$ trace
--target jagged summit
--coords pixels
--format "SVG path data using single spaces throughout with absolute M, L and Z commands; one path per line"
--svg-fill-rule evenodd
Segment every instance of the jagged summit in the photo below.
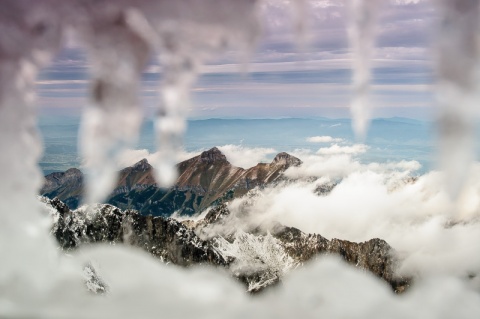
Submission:
M 227 158 L 226 157 L 217 147 L 213 147 L 213 148 L 203 152 L 200 154 L 200 158 L 202 162 L 212 163 L 220 161 L 223 162 L 227 162 Z
M 302 163 L 302 161 L 296 157 L 289 154 L 285 152 L 280 152 L 282 153 L 277 154 L 273 160 L 272 163 L 273 164 L 279 165 L 279 164 L 283 165 L 294 166 L 300 166 Z
M 151 169 L 152 167 L 149 163 L 147 159 L 145 158 L 143 158 L 143 159 L 139 161 L 132 166 L 131 167 L 136 171 L 146 171 Z
M 127 167 L 123 169 L 119 172 L 118 179 L 116 187 L 113 192 L 113 194 L 117 194 L 145 188 L 152 186 L 156 184 L 153 174 L 153 167 L 149 164 L 147 159 L 144 158 L 136 163 L 132 166 Z
M 255 187 L 262 187 L 284 180 L 283 172 L 292 166 L 297 166 L 302 163 L 299 159 L 284 152 L 278 154 L 271 163 L 260 163 L 248 169 L 234 166 L 228 161 L 226 156 L 216 146 L 194 157 L 177 164 L 178 177 L 173 186 L 167 189 L 163 189 L 158 187 L 154 177 L 154 169 L 145 158 L 119 172 L 117 181 L 114 189 L 106 201 L 122 209 L 137 209 L 143 214 L 169 216 L 178 210 L 183 214 L 192 214 L 200 212 L 215 203 L 233 199 L 242 196 Z M 45 185 L 40 194 L 52 198 L 57 197 L 68 204 L 72 208 L 77 208 L 83 194 L 83 182 L 81 172 L 75 168 L 63 173 L 56 173 L 46 176 Z
M 69 169 L 65 171 L 65 175 L 68 176 L 79 176 L 83 175 L 81 171 L 79 169 L 75 168 L 69 168 Z
M 124 244 L 141 248 L 164 262 L 186 267 L 199 264 L 208 264 L 221 267 L 244 284 L 248 292 L 257 292 L 282 280 L 285 274 L 307 262 L 320 256 L 334 254 L 363 271 L 369 271 L 389 284 L 396 293 L 402 292 L 410 286 L 411 279 L 397 276 L 395 272 L 398 260 L 394 249 L 386 241 L 376 238 L 359 243 L 338 239 L 329 240 L 319 234 L 305 233 L 296 228 L 283 225 L 275 221 L 267 224 L 259 224 L 245 219 L 239 224 L 237 218 L 245 218 L 229 210 L 227 205 L 219 205 L 211 210 L 204 219 L 198 221 L 188 220 L 182 222 L 172 218 L 145 216 L 134 210 L 123 210 L 111 205 L 98 204 L 90 207 L 96 214 L 88 214 L 89 209 L 80 209 L 72 211 L 63 202 L 56 198 L 52 200 L 42 197 L 41 201 L 50 211 L 53 223 L 51 233 L 64 251 L 68 252 L 90 243 Z M 249 266 L 238 268 L 239 264 Z
M 50 198 L 58 197 L 64 201 L 68 205 L 72 207 L 77 207 L 83 193 L 83 174 L 78 168 L 71 168 L 64 172 L 55 172 L 45 176 L 44 184 L 40 191 L 41 194 Z

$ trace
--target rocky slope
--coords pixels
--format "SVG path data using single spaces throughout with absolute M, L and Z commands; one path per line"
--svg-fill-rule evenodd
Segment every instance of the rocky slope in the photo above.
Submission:
M 54 220 L 52 232 L 61 247 L 65 250 L 72 250 L 82 245 L 100 242 L 115 243 L 124 243 L 139 247 L 165 262 L 169 262 L 182 266 L 187 266 L 204 263 L 226 268 L 237 278 L 246 285 L 248 291 L 257 292 L 281 280 L 282 276 L 306 262 L 325 254 L 335 254 L 357 267 L 371 272 L 389 283 L 394 291 L 401 292 L 409 285 L 408 280 L 396 277 L 394 272 L 396 263 L 393 249 L 382 239 L 374 239 L 361 243 L 357 243 L 336 239 L 329 240 L 317 234 L 306 234 L 295 228 L 285 226 L 275 223 L 268 225 L 250 225 L 246 228 L 232 228 L 230 218 L 242 218 L 232 215 L 225 204 L 219 205 L 210 211 L 204 219 L 197 221 L 189 220 L 181 222 L 171 218 L 144 216 L 133 210 L 123 211 L 111 205 L 98 204 L 89 209 L 85 207 L 72 211 L 61 200 L 42 197 L 42 201 L 49 208 Z
M 83 173 L 79 170 L 75 168 L 71 168 L 64 172 L 56 172 L 45 176 L 45 181 L 40 193 L 44 196 L 51 198 L 57 197 L 62 199 L 69 207 L 78 207 L 83 193 L 83 182 L 84 180 Z
M 213 204 L 241 196 L 256 187 L 260 187 L 277 182 L 283 178 L 282 174 L 288 167 L 301 165 L 301 160 L 286 153 L 279 153 L 271 163 L 260 163 L 253 167 L 248 169 L 233 166 L 221 152 L 215 147 L 197 156 L 182 162 L 177 165 L 179 176 L 173 187 L 166 189 L 157 187 L 153 175 L 153 168 L 145 159 L 120 171 L 117 185 L 106 202 L 122 209 L 135 209 L 144 215 L 171 216 L 175 211 L 188 216 L 201 211 Z M 53 173 L 46 176 L 46 182 L 40 193 L 49 198 L 57 197 L 66 203 L 73 209 L 77 208 L 83 191 L 83 175 L 78 169 L 71 169 L 63 173 Z

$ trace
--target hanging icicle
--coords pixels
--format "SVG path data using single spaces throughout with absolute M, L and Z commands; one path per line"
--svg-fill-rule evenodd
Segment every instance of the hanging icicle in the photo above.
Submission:
M 239 48 L 243 52 L 252 50 L 259 32 L 259 28 L 256 13 L 256 0 L 239 1 L 235 0 L 206 0 L 201 2 L 192 0 L 172 1 L 163 1 L 152 3 L 145 7 L 145 13 L 157 36 L 156 43 L 162 68 L 161 102 L 156 115 L 155 126 L 159 157 L 155 165 L 158 184 L 163 187 L 171 186 L 175 182 L 177 175 L 175 164 L 178 160 L 177 155 L 183 146 L 183 135 L 187 127 L 186 119 L 188 112 L 191 107 L 190 98 L 190 91 L 198 75 L 199 69 L 213 54 L 234 47 Z
M 439 108 L 438 129 L 440 148 L 440 163 L 446 174 L 446 184 L 450 195 L 454 198 L 458 197 L 466 180 L 473 156 L 474 122 L 477 108 L 480 101 L 478 97 L 479 73 L 479 61 L 480 39 L 479 33 L 480 17 L 479 13 L 480 5 L 479 0 L 442 0 L 438 2 L 441 16 L 436 43 L 436 69 L 438 77 L 437 90 L 437 96 Z
M 50 10 L 52 1 L 31 2 L 18 0 L 2 3 L 0 14 L 0 152 L 0 193 L 3 197 L 0 201 L 0 245 L 1 259 L 0 284 L 1 290 L 14 294 L 23 289 L 31 292 L 48 287 L 48 281 L 55 276 L 51 271 L 52 259 L 56 252 L 55 246 L 48 233 L 48 220 L 43 220 L 39 210 L 38 202 L 35 197 L 42 182 L 42 176 L 37 164 L 42 152 L 42 145 L 37 131 L 36 120 L 36 110 L 33 103 L 35 81 L 39 68 L 45 65 L 59 46 L 61 37 L 61 20 L 57 11 Z
M 377 23 L 378 13 L 382 0 L 350 0 L 350 23 L 348 32 L 353 54 L 353 76 L 352 80 L 353 92 L 353 99 L 351 103 L 352 124 L 356 137 L 362 140 L 365 139 L 370 120 L 372 107 L 369 98 L 369 94 L 371 78 L 371 61 L 373 53 L 375 38 L 375 31 Z
M 110 2 L 102 3 L 87 2 L 81 8 L 83 12 L 79 19 L 77 29 L 86 45 L 91 63 L 92 77 L 90 105 L 85 109 L 82 120 L 80 145 L 87 176 L 86 202 L 91 203 L 101 202 L 109 194 L 115 182 L 118 158 L 126 148 L 131 147 L 136 141 L 143 118 L 143 114 L 138 98 L 138 90 L 141 74 L 149 56 L 150 50 L 150 41 L 137 26 L 137 21 L 142 18 L 139 10 L 124 5 L 120 2 L 116 4 Z

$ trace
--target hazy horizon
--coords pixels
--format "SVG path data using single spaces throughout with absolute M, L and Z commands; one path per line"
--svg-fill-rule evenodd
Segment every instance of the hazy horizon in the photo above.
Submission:
M 363 162 L 385 162 L 418 161 L 422 166 L 420 172 L 429 171 L 434 165 L 435 152 L 432 122 L 398 117 L 372 119 L 370 131 L 365 141 L 357 140 L 352 130 L 351 119 L 315 118 L 247 119 L 189 119 L 184 141 L 184 151 L 191 155 L 215 146 L 220 147 L 229 145 L 239 147 L 235 156 L 240 156 L 247 149 L 256 154 L 253 159 L 252 166 L 256 164 L 255 161 L 270 161 L 276 153 L 283 152 L 297 153 L 302 150 L 314 153 L 323 148 L 336 145 L 345 146 L 365 145 L 366 149 L 350 154 Z M 80 119 L 76 117 L 67 117 L 60 121 L 50 118 L 40 120 L 40 130 L 43 136 L 45 145 L 45 154 L 40 164 L 45 174 L 55 171 L 63 171 L 71 167 L 81 167 L 81 161 L 77 151 L 78 132 Z M 145 120 L 137 145 L 131 147 L 132 158 L 152 156 L 156 151 L 153 120 Z M 331 136 L 331 142 L 313 142 L 308 139 L 317 136 Z M 348 153 L 353 151 L 347 148 Z

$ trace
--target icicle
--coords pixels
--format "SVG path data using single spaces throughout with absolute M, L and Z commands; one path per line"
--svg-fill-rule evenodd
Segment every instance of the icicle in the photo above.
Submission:
M 182 149 L 183 135 L 186 129 L 186 118 L 190 105 L 190 88 L 196 78 L 196 71 L 195 62 L 188 57 L 177 56 L 172 52 L 165 57 L 164 62 L 166 66 L 163 73 L 164 79 L 162 91 L 162 101 L 157 116 L 155 126 L 157 137 L 158 146 L 160 150 L 158 160 L 156 167 L 157 176 L 157 180 L 160 186 L 167 187 L 173 184 L 178 176 L 175 167 L 178 152 Z
M 357 138 L 364 139 L 367 131 L 371 114 L 371 105 L 368 97 L 369 93 L 371 77 L 371 64 L 372 52 L 374 48 L 375 30 L 377 21 L 378 9 L 381 4 L 381 0 L 350 0 L 350 6 L 351 12 L 350 16 L 349 37 L 353 53 L 353 100 L 351 104 L 352 122 L 353 128 Z
M 149 5 L 145 12 L 158 37 L 156 42 L 158 46 L 160 61 L 163 67 L 161 94 L 162 99 L 158 111 L 155 123 L 159 153 L 158 160 L 155 164 L 158 184 L 166 188 L 175 182 L 177 175 L 175 164 L 178 160 L 177 153 L 182 147 L 182 140 L 186 127 L 186 118 L 190 105 L 190 89 L 196 79 L 199 68 L 212 54 L 233 46 L 245 51 L 252 48 L 259 32 L 256 10 L 256 0 L 239 1 L 235 0 L 226 0 L 222 1 L 210 0 L 201 1 L 183 0 L 172 2 L 159 2 Z
M 149 41 L 137 26 L 137 22 L 141 13 L 136 9 L 108 4 L 91 4 L 84 7 L 87 20 L 80 21 L 79 29 L 88 49 L 91 62 L 92 72 L 91 104 L 85 111 L 82 118 L 80 147 L 87 173 L 87 203 L 94 203 L 102 201 L 108 194 L 115 183 L 117 158 L 125 148 L 129 147 L 136 141 L 143 117 L 138 98 L 138 89 L 141 73 L 149 56 L 150 48 Z
M 479 71 L 479 56 L 480 44 L 479 31 L 480 17 L 479 13 L 480 7 L 478 0 L 441 0 L 439 3 L 441 19 L 438 31 L 436 46 L 437 61 L 436 66 L 438 76 L 437 93 L 439 112 L 438 128 L 440 149 L 440 161 L 446 175 L 446 185 L 451 196 L 455 198 L 459 195 L 466 179 L 473 156 L 474 124 L 475 111 L 480 101 L 478 97 Z
M 296 36 L 297 41 L 297 45 L 301 52 L 305 52 L 309 44 L 308 33 L 308 28 L 309 24 L 307 12 L 308 8 L 307 4 L 307 0 L 295 0 L 293 4 L 294 4 L 295 13 L 294 20 L 294 28 Z
M 51 262 L 56 250 L 48 233 L 46 219 L 44 221 L 35 197 L 42 182 L 42 177 L 37 164 L 43 148 L 37 132 L 35 109 L 33 105 L 35 79 L 39 68 L 47 63 L 59 44 L 61 35 L 59 18 L 51 8 L 51 1 L 38 1 L 34 3 L 30 1 L 11 1 L 2 4 L 0 12 L 0 82 L 0 174 L 0 193 L 3 197 L 0 201 L 0 250 L 2 258 L 0 276 L 0 290 L 14 295 L 21 289 L 28 291 L 37 285 L 37 288 L 44 288 L 53 276 L 51 272 Z

